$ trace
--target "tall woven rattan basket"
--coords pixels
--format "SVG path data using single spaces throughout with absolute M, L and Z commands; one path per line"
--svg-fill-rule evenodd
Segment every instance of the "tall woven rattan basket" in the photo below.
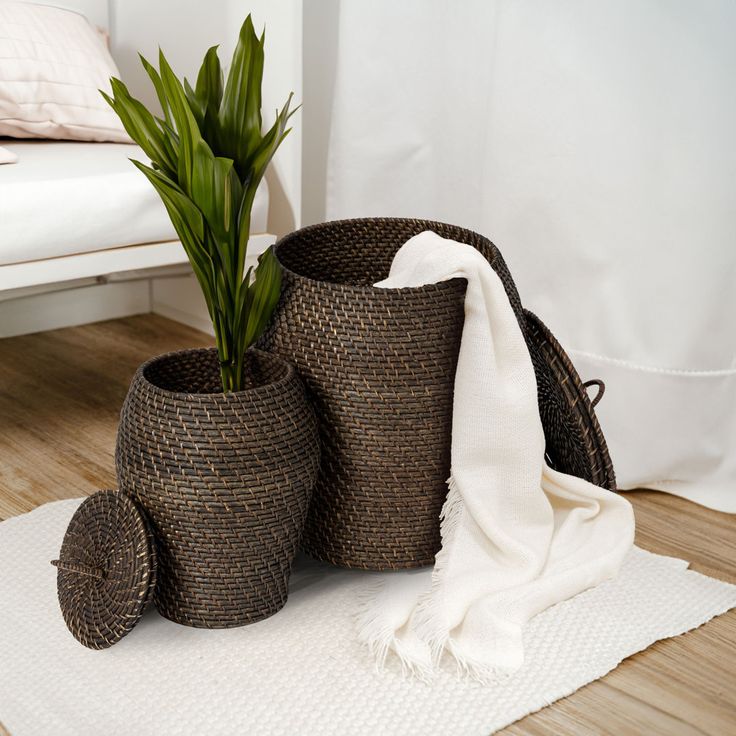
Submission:
M 405 219 L 362 219 L 326 223 L 301 229 L 281 239 L 275 250 L 283 269 L 282 296 L 273 319 L 259 345 L 296 363 L 318 415 L 322 448 L 321 468 L 305 529 L 302 546 L 311 556 L 342 566 L 379 570 L 410 568 L 431 564 L 440 545 L 439 516 L 446 493 L 450 467 L 450 435 L 454 377 L 464 318 L 465 280 L 457 279 L 419 288 L 377 289 L 371 285 L 387 276 L 395 252 L 412 236 L 427 229 L 478 248 L 500 276 L 529 345 L 537 375 L 547 444 L 548 463 L 610 489 L 616 486 L 604 439 L 585 389 L 566 355 L 542 323 L 523 309 L 517 290 L 499 251 L 487 238 L 470 231 L 442 223 Z
M 137 370 L 122 410 L 116 452 L 119 489 L 140 504 L 151 524 L 157 548 L 158 578 L 153 600 L 162 615 L 181 624 L 210 628 L 234 627 L 259 620 L 277 612 L 285 604 L 291 565 L 298 548 L 319 464 L 319 443 L 315 416 L 306 398 L 303 385 L 290 362 L 254 349 L 247 353 L 246 377 L 250 384 L 244 391 L 222 394 L 216 350 L 198 349 L 166 354 L 148 361 Z

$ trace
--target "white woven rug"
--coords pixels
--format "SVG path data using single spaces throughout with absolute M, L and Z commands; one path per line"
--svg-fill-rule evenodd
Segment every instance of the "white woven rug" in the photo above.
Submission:
M 685 562 L 633 549 L 619 577 L 539 615 L 526 628 L 527 663 L 515 676 L 490 686 L 457 679 L 450 671 L 429 684 L 403 679 L 398 671 L 378 673 L 356 640 L 353 620 L 357 594 L 369 577 L 303 561 L 295 572 L 289 603 L 277 616 L 248 627 L 226 631 L 194 630 L 168 622 L 150 610 L 132 633 L 111 649 L 97 652 L 82 648 L 67 631 L 56 604 L 55 570 L 48 562 L 57 555 L 66 526 L 80 500 L 56 502 L 0 524 L 0 719 L 13 736 L 65 736 L 203 734 L 359 736 L 378 734 L 385 736 L 484 736 L 570 693 L 614 669 L 621 660 L 660 639 L 681 634 L 736 606 L 736 587 L 687 570 Z

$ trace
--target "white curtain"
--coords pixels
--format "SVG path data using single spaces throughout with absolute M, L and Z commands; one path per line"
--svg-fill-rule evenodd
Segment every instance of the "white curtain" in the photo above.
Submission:
M 569 352 L 584 380 L 600 376 L 609 388 L 598 410 L 622 488 L 647 487 L 673 492 L 717 509 L 736 512 L 736 94 L 736 3 L 683 0 L 564 0 L 552 3 L 541 0 L 373 0 L 342 0 L 339 13 L 337 64 L 327 172 L 327 217 L 416 216 L 453 222 L 486 234 L 501 248 L 526 306 L 541 315 Z

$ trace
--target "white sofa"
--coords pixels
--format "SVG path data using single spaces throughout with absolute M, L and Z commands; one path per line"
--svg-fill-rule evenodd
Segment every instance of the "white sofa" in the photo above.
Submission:
M 17 163 L 0 165 L 0 338 L 9 336 L 150 311 L 154 311 L 203 329 L 211 329 L 203 302 L 186 257 L 157 193 L 128 159 L 147 160 L 140 148 L 132 144 L 75 142 L 0 138 L 0 146 L 18 157 Z M 113 52 L 133 92 L 152 104 L 150 87 L 134 50 L 150 44 L 152 33 L 157 39 L 166 28 L 141 28 L 142 36 L 131 37 L 130 18 L 142 18 L 146 7 L 99 0 L 48 0 L 48 4 L 57 4 L 85 15 L 92 24 L 110 33 Z M 264 179 L 254 202 L 247 267 L 276 239 L 266 231 L 270 195 Z M 221 39 L 229 28 L 228 17 L 223 10 L 215 27 L 201 26 L 201 14 L 191 16 L 189 30 L 206 49 L 209 33 Z M 176 64 L 191 76 L 200 61 L 183 41 L 175 47 Z M 127 35 L 117 37 L 121 26 L 127 30 Z
M 158 195 L 145 178 L 130 162 L 130 158 L 147 160 L 139 147 L 126 144 L 7 139 L 0 139 L 0 145 L 18 155 L 18 162 L 0 167 L 0 289 L 5 297 L 27 293 L 19 290 L 89 278 L 103 279 L 113 274 L 130 277 L 155 276 L 158 271 L 141 272 L 166 267 L 186 266 L 187 258 Z M 268 192 L 265 179 L 254 200 L 249 257 L 254 260 L 274 239 L 266 234 Z

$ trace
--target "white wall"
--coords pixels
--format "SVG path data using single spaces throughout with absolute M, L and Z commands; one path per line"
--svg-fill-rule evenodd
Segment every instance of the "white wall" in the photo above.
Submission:
M 191 0 L 111 0 L 111 49 L 123 79 L 133 92 L 148 106 L 158 107 L 155 94 L 137 55 L 141 52 L 150 62 L 157 66 L 158 48 L 162 49 L 177 74 L 187 76 L 192 82 L 195 78 L 202 58 L 208 47 L 221 43 L 237 31 L 228 31 L 226 12 L 217 9 L 224 3 L 204 3 Z
M 327 156 L 332 117 L 332 109 L 337 65 L 339 0 L 321 0 L 305 3 L 303 11 L 303 70 L 304 102 L 302 120 L 303 137 L 302 154 L 302 225 L 308 225 L 323 222 L 326 218 L 327 174 Z

